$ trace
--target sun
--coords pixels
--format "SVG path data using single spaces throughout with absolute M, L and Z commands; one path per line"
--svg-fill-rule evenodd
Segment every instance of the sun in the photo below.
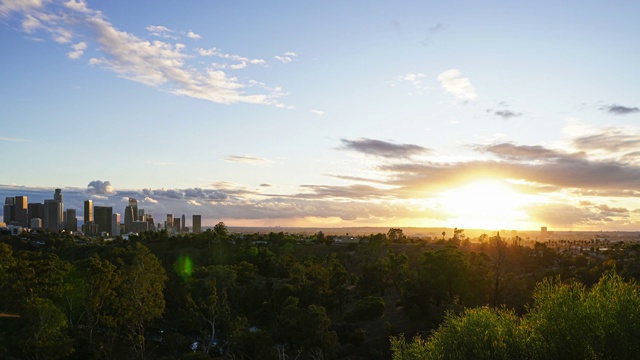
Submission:
M 459 187 L 448 190 L 440 193 L 439 202 L 442 210 L 449 215 L 449 222 L 453 225 L 460 228 L 491 229 L 521 229 L 530 228 L 532 224 L 523 208 L 532 201 L 527 195 L 519 193 L 507 182 L 503 180 L 490 180 L 486 179 L 471 182 Z

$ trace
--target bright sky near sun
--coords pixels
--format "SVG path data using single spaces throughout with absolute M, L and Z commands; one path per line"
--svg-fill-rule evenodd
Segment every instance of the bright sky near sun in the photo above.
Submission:
M 52 198 L 54 188 L 63 188 L 66 208 L 76 208 L 82 219 L 82 200 L 93 198 L 95 203 L 122 212 L 130 195 L 160 220 L 168 213 L 202 214 L 205 224 L 272 226 L 407 226 L 509 229 L 640 230 L 640 46 L 640 3 L 592 1 L 301 1 L 94 1 L 0 0 L 0 149 L 5 159 L 0 178 L 0 196 L 28 195 L 30 203 Z

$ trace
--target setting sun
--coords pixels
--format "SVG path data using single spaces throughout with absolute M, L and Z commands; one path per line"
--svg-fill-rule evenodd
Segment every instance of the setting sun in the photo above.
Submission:
M 526 214 L 523 210 L 524 206 L 532 201 L 528 197 L 513 190 L 507 182 L 496 180 L 479 180 L 441 193 L 439 199 L 444 210 L 449 214 L 451 219 L 460 227 L 467 228 L 508 229 L 519 229 L 532 227 Z

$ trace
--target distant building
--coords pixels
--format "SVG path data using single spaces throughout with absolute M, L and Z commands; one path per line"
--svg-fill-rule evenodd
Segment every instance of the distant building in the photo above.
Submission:
M 137 219 L 138 221 L 142 221 L 146 219 L 145 216 L 145 210 L 143 209 L 138 209 L 138 214 Z
M 125 233 L 128 233 L 133 232 L 133 223 L 136 221 L 135 216 L 136 212 L 137 214 L 137 209 L 130 205 L 126 207 L 125 206 L 124 217 L 124 223 Z
M 42 228 L 42 219 L 38 218 L 31 218 L 30 221 L 30 228 L 33 229 L 38 229 Z
M 5 202 L 3 208 L 3 222 L 8 225 L 9 224 L 13 221 L 14 221 L 14 213 L 13 209 L 15 204 L 15 198 L 13 197 L 6 197 Z
M 112 207 L 100 206 L 94 206 L 94 223 L 98 225 L 98 233 L 111 233 L 112 229 L 112 216 L 113 214 Z
M 173 227 L 174 220 L 173 219 L 173 215 L 171 214 L 167 214 L 166 219 L 165 226 L 165 230 L 166 228 L 168 232 L 169 230 L 169 228 Z
M 145 221 L 134 221 L 131 226 L 131 231 L 126 232 L 129 233 L 141 233 L 149 230 L 148 227 L 148 223 Z
M 28 227 L 28 211 L 27 196 L 15 196 L 14 201 L 14 209 L 13 207 L 15 221 L 22 227 Z
M 181 233 L 181 220 L 180 218 L 176 218 L 175 217 L 173 226 L 175 230 L 175 232 L 179 233 L 180 231 Z
M 112 236 L 120 236 L 121 233 L 120 230 L 121 215 L 118 213 L 113 213 L 112 216 L 112 223 L 111 232 L 110 232 Z
M 44 212 L 43 227 L 51 231 L 58 231 L 62 229 L 62 204 L 60 201 L 53 199 L 55 200 L 45 200 L 44 205 Z
M 183 213 L 181 218 L 182 228 L 182 232 L 186 232 L 186 223 L 185 216 Z
M 84 211 L 83 216 L 85 224 L 86 223 L 95 221 L 94 220 L 94 209 L 92 200 L 85 200 L 84 203 Z
M 193 215 L 192 218 L 192 229 L 194 233 L 200 233 L 201 231 L 201 215 Z
M 78 230 L 78 224 L 77 220 L 76 209 L 67 209 L 65 212 L 65 219 L 64 224 L 65 222 L 64 228 L 66 231 L 77 232 Z
M 133 221 L 137 221 L 140 220 L 139 216 L 137 199 L 133 198 L 129 198 L 128 203 L 131 208 L 132 208 L 133 220 Z
M 31 221 L 34 219 L 38 219 L 40 220 L 40 224 L 38 228 L 42 228 L 42 222 L 44 218 L 44 204 L 40 203 L 29 203 L 28 206 L 28 221 L 31 226 Z

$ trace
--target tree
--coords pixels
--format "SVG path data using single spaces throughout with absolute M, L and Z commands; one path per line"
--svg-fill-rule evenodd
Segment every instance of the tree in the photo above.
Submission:
M 393 360 L 428 359 L 575 359 L 640 359 L 640 345 L 637 340 L 640 335 L 640 286 L 634 282 L 625 283 L 619 275 L 608 273 L 590 290 L 575 282 L 563 283 L 557 278 L 548 278 L 539 283 L 534 291 L 534 304 L 523 317 L 519 319 L 511 310 L 486 308 L 468 309 L 460 315 L 449 313 L 444 322 L 426 341 L 419 338 L 408 344 L 403 338 L 393 338 L 392 343 Z
M 62 311 L 58 308 L 48 299 L 35 298 L 27 301 L 23 310 L 23 315 L 24 327 L 18 343 L 26 358 L 39 360 L 42 359 L 57 359 L 62 358 L 70 354 L 74 351 L 71 338 L 67 334 L 68 324 L 65 316 Z
M 118 271 L 122 280 L 116 289 L 117 296 L 113 306 L 114 314 L 118 328 L 130 342 L 135 353 L 139 358 L 144 358 L 146 346 L 145 335 L 145 324 L 161 316 L 165 307 L 163 291 L 167 277 L 166 272 L 157 257 L 151 253 L 148 248 L 138 242 L 127 248 L 118 248 L 114 250 L 112 262 L 118 267 Z

